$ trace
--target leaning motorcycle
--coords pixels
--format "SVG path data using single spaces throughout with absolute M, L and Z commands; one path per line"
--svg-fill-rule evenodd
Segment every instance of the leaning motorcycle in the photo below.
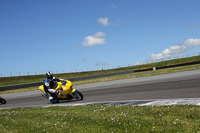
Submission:
M 68 80 L 64 80 L 64 81 L 57 82 L 53 87 L 53 89 L 55 89 L 56 91 L 63 90 L 57 95 L 58 101 L 61 100 L 83 100 L 83 94 L 79 91 L 74 88 L 73 87 L 72 82 Z M 38 88 L 43 92 L 44 92 L 42 95 L 43 96 L 47 98 L 49 97 L 45 95 L 45 94 L 44 86 L 42 85 Z
M 4 98 L 0 97 L 0 103 L 2 104 L 6 104 L 6 100 Z

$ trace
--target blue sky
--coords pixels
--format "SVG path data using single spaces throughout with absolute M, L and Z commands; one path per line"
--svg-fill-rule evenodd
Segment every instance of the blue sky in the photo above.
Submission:
M 1 58 L 0 73 L 3 76 L 14 76 L 31 74 L 40 74 L 50 70 L 54 73 L 94 70 L 104 68 L 106 69 L 121 66 L 126 66 L 171 59 L 181 57 L 196 55 L 200 53 L 200 19 L 199 15 L 200 11 L 200 0 L 169 0 L 165 1 L 161 0 L 0 0 L 0 54 Z

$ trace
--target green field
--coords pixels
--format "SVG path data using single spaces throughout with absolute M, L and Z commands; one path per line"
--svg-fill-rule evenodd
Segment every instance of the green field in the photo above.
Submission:
M 0 133 L 28 133 L 32 132 L 45 133 L 61 133 L 65 132 L 80 133 L 122 133 L 126 132 L 130 133 L 139 132 L 179 132 L 196 133 L 200 132 L 200 106 L 146 106 L 142 107 L 138 106 L 116 106 L 97 105 L 93 106 L 86 106 L 64 107 L 54 107 L 42 108 L 40 107 L 28 108 L 6 109 L 0 110 Z

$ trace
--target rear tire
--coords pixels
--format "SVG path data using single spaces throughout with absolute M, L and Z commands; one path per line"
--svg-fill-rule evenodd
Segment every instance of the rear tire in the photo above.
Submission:
M 82 93 L 77 90 L 75 90 L 72 95 L 73 95 L 74 99 L 79 100 L 83 100 L 83 96 Z

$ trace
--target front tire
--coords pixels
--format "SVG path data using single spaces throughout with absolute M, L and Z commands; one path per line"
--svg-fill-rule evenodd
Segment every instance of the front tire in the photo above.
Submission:
M 0 103 L 5 104 L 6 104 L 6 100 L 2 98 L 0 98 Z
M 83 96 L 82 93 L 77 90 L 75 90 L 72 95 L 73 95 L 74 99 L 79 100 L 83 100 Z

